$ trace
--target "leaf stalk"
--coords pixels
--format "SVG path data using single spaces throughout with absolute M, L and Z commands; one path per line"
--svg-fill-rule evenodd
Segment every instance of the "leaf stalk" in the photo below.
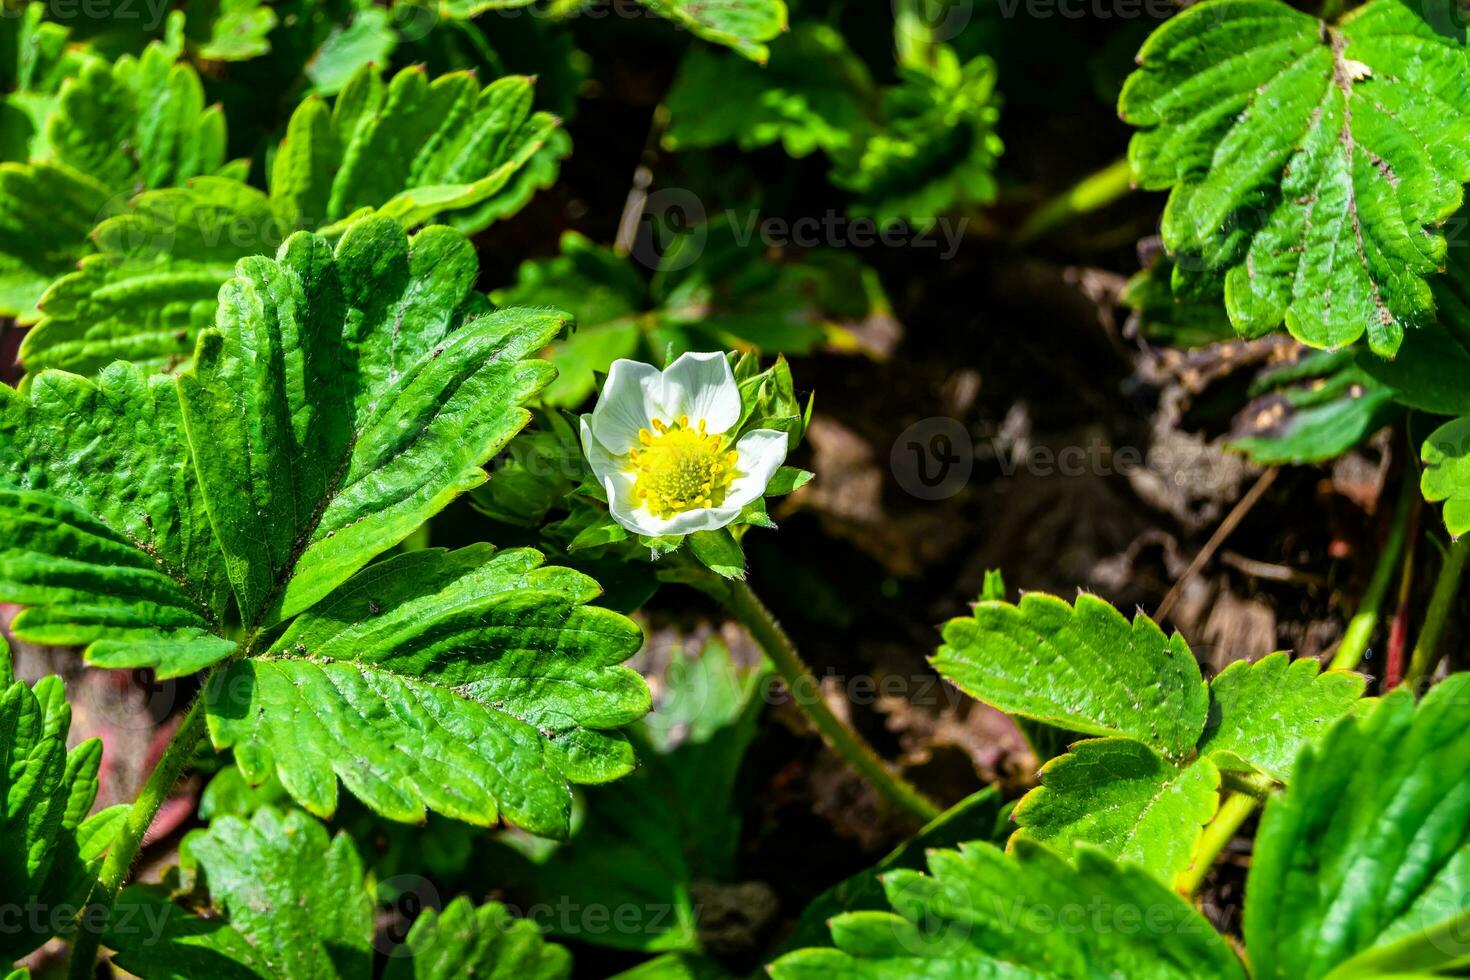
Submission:
M 146 834 L 159 810 L 178 781 L 206 728 L 203 689 L 197 696 L 127 814 L 104 862 L 98 881 L 80 918 L 80 925 L 73 945 L 69 975 L 72 980 L 90 980 L 94 976 L 101 937 L 117 894 L 126 879 Z M 97 912 L 98 907 L 107 913 Z
M 1439 662 L 1438 646 L 1453 602 L 1457 595 L 1466 560 L 1470 555 L 1470 535 L 1464 535 L 1453 542 L 1446 555 L 1433 591 L 1421 631 L 1412 653 L 1410 664 L 1403 681 L 1411 690 L 1416 690 L 1422 681 L 1432 672 Z
M 1200 886 L 1220 855 L 1258 805 L 1259 800 L 1249 793 L 1237 792 L 1226 797 L 1196 843 L 1190 865 L 1176 880 L 1176 890 L 1186 896 L 1194 894 Z
M 733 617 L 747 629 L 775 666 L 796 703 L 832 749 L 840 755 L 890 803 L 922 824 L 926 824 L 942 814 L 942 809 L 889 767 L 859 733 L 837 717 L 820 693 L 820 686 L 787 633 L 746 582 L 721 579 L 710 573 L 690 577 L 691 584 L 720 602 Z
M 1122 158 L 1083 178 L 1063 193 L 1041 205 L 1025 222 L 1015 235 L 1014 244 L 1027 244 L 1070 222 L 1074 219 L 1098 210 L 1122 198 L 1133 190 L 1133 172 L 1131 162 L 1126 158 Z
M 1412 516 L 1421 497 L 1417 484 L 1417 469 L 1411 466 L 1406 469 L 1404 485 L 1396 505 L 1391 524 L 1376 566 L 1358 609 L 1350 620 L 1330 665 L 1334 669 L 1355 670 L 1366 653 L 1370 641 L 1380 619 L 1381 608 L 1403 553 Z

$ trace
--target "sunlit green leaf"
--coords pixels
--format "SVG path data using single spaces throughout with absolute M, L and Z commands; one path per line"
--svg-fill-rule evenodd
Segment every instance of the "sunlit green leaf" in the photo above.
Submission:
M 236 644 L 220 635 L 228 591 L 216 538 L 193 474 L 193 463 L 172 383 L 146 379 L 135 367 L 117 363 L 94 381 L 54 371 L 35 376 L 21 392 L 0 388 L 0 599 L 30 606 L 14 620 L 16 635 L 36 643 L 89 644 L 88 660 L 99 665 L 152 666 L 164 677 L 190 673 L 229 654 Z
M 1303 746 L 1319 741 L 1331 727 L 1357 703 L 1366 686 L 1366 677 L 1353 671 L 1331 670 L 1319 673 L 1319 661 L 1308 656 L 1292 661 L 1286 653 L 1274 653 L 1255 662 L 1237 661 L 1226 667 L 1210 684 L 1211 710 L 1199 748 L 1224 769 L 1258 768 L 1283 781 Z
M 1021 841 L 1009 855 L 985 843 L 963 844 L 959 850 L 934 850 L 928 856 L 929 874 L 901 869 L 884 876 L 884 887 L 893 912 L 857 912 L 837 916 L 830 922 L 835 949 L 802 949 L 784 956 L 769 967 L 774 980 L 938 978 L 1087 978 L 1101 976 L 1244 979 L 1246 973 L 1228 942 L 1185 901 L 1142 869 L 1117 865 L 1091 847 L 1078 848 L 1075 867 L 1044 846 Z
M 571 956 L 565 948 L 546 942 L 534 922 L 513 918 L 504 906 L 492 902 L 476 907 L 464 896 L 449 903 L 442 911 L 427 907 L 417 918 L 406 939 L 406 948 L 390 960 L 383 980 L 458 980 L 467 976 L 487 980 L 566 980 L 571 974 Z
M 1425 278 L 1437 271 L 1445 256 L 1445 241 L 1436 228 L 1462 204 L 1462 184 L 1470 179 L 1470 91 L 1458 83 L 1470 65 L 1462 28 L 1449 4 L 1416 5 L 1400 0 L 1373 0 L 1329 25 L 1278 0 L 1207 0 L 1170 19 L 1149 38 L 1119 101 L 1123 118 L 1139 127 L 1129 154 L 1141 187 L 1172 190 L 1161 227 L 1169 249 L 1226 274 L 1226 298 L 1231 317 L 1243 334 L 1256 335 L 1284 323 L 1294 336 L 1312 346 L 1336 349 L 1364 335 L 1375 352 L 1391 356 L 1409 331 L 1431 320 L 1435 305 Z
M 68 751 L 67 740 L 72 716 L 60 677 L 50 676 L 31 686 L 14 678 L 8 645 L 0 637 L 0 805 L 0 893 L 5 896 L 8 924 L 0 934 L 0 957 L 9 962 L 29 954 L 66 926 L 88 897 L 116 824 L 116 810 L 86 818 L 97 793 L 102 746 L 98 738 L 85 741 Z
M 372 966 L 373 904 L 365 887 L 362 864 L 352 840 L 343 833 L 330 838 L 325 828 L 302 811 L 265 807 L 249 821 L 231 816 L 218 819 L 207 829 L 190 833 L 179 848 L 182 867 L 202 873 L 209 892 L 209 916 L 199 916 L 172 904 L 166 891 L 153 885 L 132 885 L 119 895 L 105 940 L 120 967 L 139 975 L 162 980 L 190 980 L 204 976 L 226 978 L 347 979 L 369 975 Z
M 1426 500 L 1433 502 L 1443 502 L 1443 520 L 1449 532 L 1457 537 L 1470 529 L 1470 418 L 1459 418 L 1440 426 L 1431 433 L 1422 448 L 1423 471 L 1421 477 L 1421 488 Z
M 1088 843 L 1117 861 L 1140 865 L 1168 884 L 1187 866 L 1203 825 L 1214 815 L 1218 802 L 1219 771 L 1209 759 L 1198 759 L 1181 768 L 1140 742 L 1122 738 L 1102 738 L 1075 743 L 1068 753 L 1048 762 L 1038 774 L 1042 785 L 1023 798 L 1012 815 L 1019 828 L 1012 841 L 1036 840 L 1068 853 L 1078 843 Z
M 1320 745 L 1307 749 L 1296 763 L 1286 793 L 1270 802 L 1261 821 L 1247 885 L 1243 930 L 1256 978 L 1427 976 L 1464 962 L 1468 951 L 1460 928 L 1470 912 L 1470 893 L 1465 886 L 1470 867 L 1470 734 L 1465 722 L 1470 676 L 1457 674 L 1431 690 L 1417 708 L 1407 690 L 1394 691 L 1361 717 L 1351 716 L 1338 723 Z
M 1208 693 L 1193 655 L 1181 636 L 1168 637 L 1142 613 L 1130 624 L 1116 609 L 1094 596 L 1080 594 L 1074 607 L 1048 594 L 1027 593 L 1018 606 L 1002 602 L 979 602 L 972 616 L 952 620 L 944 626 L 944 644 L 932 660 L 941 673 L 967 693 L 1002 710 L 1073 731 L 1135 738 L 1177 759 L 1189 754 L 1205 725 Z
M 607 782 L 633 769 L 632 751 L 615 729 L 641 716 L 648 709 L 648 692 L 636 674 L 620 666 L 641 644 L 638 629 L 616 613 L 583 604 L 599 591 L 593 580 L 564 568 L 541 568 L 541 556 L 529 550 L 495 553 L 486 545 L 449 553 L 437 549 L 413 552 L 370 566 L 295 621 L 262 656 L 235 662 L 214 678 L 207 693 L 210 730 L 217 747 L 233 747 L 238 766 L 252 785 L 276 774 L 292 797 L 324 817 L 336 811 L 338 778 L 372 809 L 395 820 L 420 821 L 426 808 L 469 822 L 490 826 L 502 817 L 539 835 L 566 836 L 571 800 L 567 782 Z
M 787 28 L 787 8 L 784 0 L 639 0 L 644 6 L 683 27 L 704 40 L 728 46 L 748 59 L 764 63 L 770 52 L 765 43 L 778 37 Z
M 40 301 L 45 316 L 26 338 L 21 359 L 30 372 L 53 366 L 86 373 L 122 357 L 160 369 L 173 369 L 192 356 L 198 333 L 214 321 L 214 298 L 240 258 L 273 253 L 293 230 L 317 230 L 334 239 L 369 214 L 389 218 L 406 229 L 443 217 L 469 233 L 518 208 L 555 173 L 566 143 L 555 139 L 557 119 L 532 110 L 533 81 L 512 75 L 482 87 L 470 72 L 453 73 L 430 81 L 421 69 L 409 68 L 386 80 L 371 65 L 358 72 L 332 105 L 313 96 L 297 108 L 274 158 L 268 195 L 235 180 L 195 180 L 187 186 L 143 194 L 123 213 L 103 222 L 95 233 L 99 252 L 53 284 Z M 0 211 L 0 245 L 4 242 L 5 216 Z M 105 216 L 94 210 L 86 223 Z

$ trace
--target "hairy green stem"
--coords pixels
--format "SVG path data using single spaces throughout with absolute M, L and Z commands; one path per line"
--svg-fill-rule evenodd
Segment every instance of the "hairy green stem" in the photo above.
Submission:
M 1390 528 L 1368 587 L 1357 610 L 1347 626 L 1330 666 L 1336 669 L 1355 670 L 1366 653 L 1370 641 L 1380 619 L 1381 607 L 1394 578 L 1407 539 L 1411 516 L 1420 498 L 1416 470 L 1411 467 L 1406 470 L 1405 484 L 1397 501 Z
M 1185 895 L 1192 895 L 1200 886 L 1220 855 L 1259 803 L 1256 797 L 1248 793 L 1231 793 L 1221 804 L 1216 814 L 1206 826 L 1194 849 L 1190 866 L 1176 879 L 1176 890 Z
M 1438 645 L 1453 602 L 1457 595 L 1466 560 L 1470 555 L 1470 535 L 1466 535 L 1453 542 L 1444 559 L 1403 683 L 1413 690 L 1433 671 L 1439 662 Z
M 1133 186 L 1132 167 L 1128 159 L 1123 158 L 1084 178 L 1060 195 L 1045 203 L 1032 214 L 1015 235 L 1016 244 L 1028 243 L 1061 226 L 1076 217 L 1099 209 L 1121 198 L 1131 191 Z
M 144 838 L 158 811 L 177 782 L 205 730 L 206 715 L 202 693 L 194 701 L 130 809 L 103 865 L 97 884 L 81 917 L 84 924 L 78 931 L 73 946 L 70 973 L 72 980 L 89 980 L 94 976 L 101 937 L 108 915 L 95 909 L 110 910 L 118 892 L 125 881 Z
M 692 583 L 721 603 L 749 632 L 773 663 L 786 684 L 794 701 L 821 734 L 829 746 L 840 755 L 888 801 L 923 824 L 938 817 L 943 810 L 887 766 L 862 736 L 835 715 L 822 696 L 819 684 L 799 654 L 793 642 L 768 609 L 745 582 L 724 580 L 707 573 L 696 577 Z

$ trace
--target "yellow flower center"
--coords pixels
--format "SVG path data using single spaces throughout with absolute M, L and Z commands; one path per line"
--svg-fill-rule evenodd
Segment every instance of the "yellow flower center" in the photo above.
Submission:
M 670 425 L 658 419 L 652 420 L 652 431 L 645 429 L 639 431 L 639 445 L 630 450 L 629 457 L 636 474 L 635 495 L 651 514 L 665 519 L 692 509 L 721 506 L 737 473 L 734 465 L 738 457 L 735 451 L 722 451 L 722 437 L 706 433 L 706 422 L 701 420 L 696 427 L 691 427 L 687 416 L 681 416 Z

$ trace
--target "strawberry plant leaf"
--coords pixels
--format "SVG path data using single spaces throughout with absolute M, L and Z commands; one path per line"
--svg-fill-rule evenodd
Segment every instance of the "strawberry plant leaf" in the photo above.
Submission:
M 163 43 L 152 43 L 137 58 L 125 54 L 112 64 L 93 58 L 61 86 L 55 113 L 47 121 L 47 143 L 55 161 L 94 179 L 126 197 L 143 189 L 177 185 L 193 177 L 218 172 L 226 163 L 226 135 L 224 115 L 218 106 L 206 107 L 202 84 L 196 72 Z
M 184 887 L 201 881 L 208 896 L 200 915 L 175 903 L 175 898 L 197 902 L 199 889 L 186 887 L 175 897 L 164 886 L 136 885 L 124 890 L 115 906 L 105 941 L 116 951 L 114 961 L 126 970 L 161 980 L 189 980 L 202 976 L 252 980 L 351 978 L 370 975 L 373 957 L 374 919 L 373 887 L 351 838 L 342 831 L 331 837 L 320 823 L 300 811 L 265 806 L 248 818 L 221 816 L 207 829 L 188 834 L 180 849 L 180 867 L 170 878 Z M 569 976 L 571 960 L 567 950 L 544 942 L 533 922 L 515 919 L 498 903 L 474 907 L 467 898 L 458 898 L 441 910 L 426 908 L 415 921 L 403 946 L 393 949 L 385 976 L 391 980 L 466 976 L 513 977 L 559 980 Z
M 1229 320 L 1223 301 L 1223 284 L 1186 280 L 1166 256 L 1159 256 L 1150 266 L 1134 275 L 1126 284 L 1118 300 L 1133 311 L 1129 324 L 1129 333 L 1136 332 L 1149 342 L 1173 347 L 1193 348 L 1236 338 L 1236 333 Z
M 702 148 L 734 142 L 745 150 L 780 142 L 797 159 L 820 149 L 833 159 L 832 181 L 855 194 L 850 213 L 874 218 L 881 228 L 907 221 L 927 229 L 940 217 L 971 205 L 990 203 L 995 194 L 994 165 L 1002 147 L 994 131 L 999 114 L 994 63 L 986 56 L 964 62 L 947 46 L 937 44 L 931 64 L 901 67 L 898 85 L 883 89 L 874 85 L 863 62 L 851 52 L 840 34 L 824 24 L 801 24 L 778 47 L 769 67 L 745 66 L 717 53 L 695 50 L 687 56 L 667 100 L 671 123 L 663 144 L 669 149 Z
M 546 942 L 533 921 L 514 918 L 501 904 L 491 902 L 477 907 L 463 896 L 449 903 L 442 911 L 427 907 L 416 919 L 406 938 L 406 952 L 396 952 L 383 975 L 384 980 L 455 980 L 467 976 L 489 980 L 566 980 L 571 976 L 572 955 L 563 947 Z
M 227 815 L 248 818 L 264 806 L 290 806 L 290 797 L 278 779 L 272 775 L 255 785 L 251 785 L 237 765 L 227 765 L 211 778 L 200 795 L 198 810 L 199 818 L 208 821 Z
M 202 334 L 195 368 L 180 377 L 180 392 L 203 490 L 246 624 L 277 622 L 310 606 L 377 554 L 400 540 L 459 493 L 485 482 L 482 466 L 530 417 L 520 405 L 545 385 L 551 371 L 544 363 L 519 360 L 535 353 L 562 328 L 558 314 L 510 311 L 463 322 L 472 309 L 476 259 L 466 239 L 447 229 L 432 227 L 409 241 L 392 221 L 376 217 L 353 225 L 334 251 L 323 238 L 299 233 L 282 246 L 279 259 L 247 258 L 221 293 L 216 329 Z
M 900 68 L 900 84 L 883 92 L 877 129 L 857 149 L 834 160 L 832 182 L 856 195 L 850 210 L 855 215 L 871 216 L 882 227 L 906 221 L 927 230 L 941 217 L 968 206 L 990 203 L 998 190 L 993 171 L 1003 147 L 995 131 L 999 116 L 995 63 L 983 55 L 964 62 L 948 46 L 936 45 L 932 66 Z
M 49 283 L 73 268 L 86 249 L 86 236 L 99 218 L 104 217 L 112 194 L 108 187 L 63 165 L 43 161 L 31 164 L 0 162 L 0 315 L 15 317 L 21 325 L 35 322 L 39 315 L 36 306 Z
M 185 186 L 143 194 L 125 211 L 96 227 L 97 254 L 84 258 L 79 269 L 58 279 L 41 299 L 43 317 L 25 339 L 20 357 L 29 372 L 53 366 L 86 373 L 122 357 L 161 370 L 173 370 L 192 355 L 198 333 L 213 322 L 215 297 L 240 258 L 273 252 L 293 230 L 317 230 L 333 240 L 370 214 L 391 219 L 406 229 L 440 218 L 469 233 L 523 206 L 537 187 L 550 183 L 568 146 L 553 116 L 531 110 L 532 79 L 510 75 L 482 88 L 470 72 L 454 73 L 429 81 L 421 69 L 406 69 L 386 81 L 369 65 L 357 73 L 332 106 L 313 96 L 296 109 L 273 163 L 269 195 L 235 180 L 200 178 Z M 7 223 L 0 212 L 0 244 Z
M 20 359 L 32 372 L 51 368 L 87 374 L 121 358 L 156 371 L 174 371 L 193 357 L 198 331 L 213 322 L 220 288 L 233 274 L 236 262 L 247 253 L 273 254 L 280 245 L 279 230 L 267 197 L 252 187 L 231 179 L 204 177 L 186 187 L 149 192 L 136 199 L 131 210 L 99 225 L 92 236 L 97 252 L 82 259 L 75 270 L 52 283 L 41 299 L 42 319 L 21 341 Z
M 1200 755 L 1209 755 L 1221 768 L 1230 770 L 1259 769 L 1284 782 L 1302 747 L 1314 743 L 1357 704 L 1366 686 L 1366 678 L 1357 672 L 1341 670 L 1320 671 L 1319 661 L 1306 656 L 1293 661 L 1282 651 L 1253 662 L 1237 661 L 1227 666 L 1210 684 L 1210 713 L 1199 746 Z
M 32 686 L 14 678 L 8 645 L 0 637 L 0 802 L 0 890 L 12 911 L 6 928 L 0 932 L 0 957 L 9 962 L 27 955 L 49 940 L 63 908 L 77 909 L 85 902 L 116 826 L 117 808 L 87 818 L 97 792 L 102 743 L 91 738 L 68 751 L 66 744 L 72 716 L 60 677 L 49 676 Z
M 44 20 L 45 5 L 32 3 L 0 19 L 0 92 L 0 149 L 0 162 L 23 162 L 47 156 L 45 145 L 45 123 L 54 106 L 56 95 L 64 81 L 77 73 L 89 55 L 69 46 L 69 32 L 61 25 Z
M 944 643 L 932 660 L 938 671 L 968 694 L 1009 713 L 1086 734 L 1135 738 L 1178 760 L 1191 752 L 1205 724 L 1208 696 L 1197 662 L 1181 635 L 1167 636 L 1142 613 L 1130 624 L 1117 610 L 1098 598 L 1082 593 L 1074 606 L 1047 594 L 1029 593 L 1017 605 L 1001 602 L 979 602 L 972 616 L 951 620 L 943 629 Z
M 217 747 L 234 747 L 237 764 L 251 785 L 275 774 L 295 799 L 313 813 L 327 817 L 336 811 L 338 778 L 373 810 L 398 821 L 420 821 L 425 807 L 467 822 L 490 826 L 502 816 L 533 833 L 565 837 L 571 808 L 567 782 L 604 782 L 632 771 L 632 749 L 614 730 L 648 711 L 648 692 L 636 673 L 620 666 L 640 645 L 639 629 L 616 613 L 583 604 L 601 591 L 591 579 L 565 568 L 541 568 L 541 556 L 529 549 L 496 553 L 487 545 L 454 551 L 430 550 L 410 553 L 370 566 L 299 618 L 259 657 L 235 662 L 213 679 L 207 692 L 210 732 Z M 425 729 L 422 716 L 438 723 Z
M 1369 374 L 1394 390 L 1396 400 L 1406 406 L 1439 415 L 1470 415 L 1470 389 L 1463 381 L 1470 373 L 1470 252 L 1461 241 L 1453 241 L 1446 255 L 1446 274 L 1431 279 L 1438 315 L 1437 320 L 1410 334 L 1394 358 L 1386 359 L 1364 350 L 1358 354 L 1359 365 Z M 1467 215 L 1462 211 L 1455 221 L 1463 220 Z
M 335 95 L 342 91 L 358 73 L 373 65 L 387 65 L 400 39 L 395 31 L 392 11 L 369 0 L 344 0 L 326 4 L 318 0 L 278 0 L 276 7 L 286 24 L 296 23 L 298 29 L 291 38 L 291 68 L 301 72 L 310 83 L 310 92 L 322 96 Z M 278 30 L 275 43 L 281 44 Z
M 267 54 L 271 48 L 268 37 L 279 21 L 275 12 L 265 0 L 209 0 L 203 3 L 191 2 L 185 12 L 185 40 L 191 52 L 201 59 L 212 61 L 241 61 Z
M 1463 920 L 1470 908 L 1470 893 L 1464 888 L 1470 865 L 1470 736 L 1464 723 L 1464 706 L 1470 696 L 1470 675 L 1452 676 L 1429 692 L 1417 707 L 1408 691 L 1397 689 L 1361 716 L 1345 717 L 1318 745 L 1307 748 L 1296 763 L 1286 794 L 1271 800 L 1261 821 L 1247 885 L 1244 931 L 1256 977 L 1390 976 L 1394 957 L 1413 952 L 1412 974 L 1427 975 L 1464 960 L 1464 940 L 1437 935 L 1435 929 Z
M 1264 466 L 1326 462 L 1344 454 L 1400 415 L 1395 392 L 1372 377 L 1350 351 L 1312 352 L 1297 362 L 1265 371 L 1251 386 L 1252 401 L 1238 414 L 1226 448 L 1245 453 L 1255 464 Z
M 528 156 L 520 166 L 512 172 L 505 183 L 477 203 L 465 206 L 455 213 L 451 223 L 456 227 L 473 232 L 486 228 L 498 221 L 506 219 L 520 212 L 538 192 L 552 187 L 559 177 L 561 164 L 572 153 L 572 141 L 567 131 L 558 124 L 545 130 L 544 142 Z
M 776 38 L 787 29 L 787 8 L 784 0 L 638 0 L 654 12 L 686 28 L 695 35 L 709 42 L 727 46 L 750 60 L 765 64 L 770 54 L 765 43 Z
M 1188 866 L 1203 825 L 1214 815 L 1218 802 L 1219 771 L 1210 760 L 1200 758 L 1181 768 L 1140 742 L 1124 738 L 1102 738 L 1076 743 L 1069 752 L 1048 762 L 1038 774 L 1042 785 L 1025 795 L 1012 814 L 1019 828 L 1011 841 L 1035 840 L 1071 854 L 1073 845 L 1085 842 L 1112 859 L 1141 866 L 1167 884 Z
M 1470 93 L 1455 82 L 1468 68 L 1463 33 L 1404 0 L 1373 0 L 1330 25 L 1276 0 L 1208 0 L 1165 22 L 1148 40 L 1119 100 L 1122 117 L 1139 128 L 1128 152 L 1141 187 L 1172 190 L 1161 227 L 1167 248 L 1207 269 L 1226 272 L 1226 300 L 1233 323 L 1247 336 L 1285 325 L 1292 335 L 1313 347 L 1340 348 L 1365 335 L 1372 350 L 1391 357 L 1408 331 L 1432 319 L 1434 304 L 1426 279 L 1444 262 L 1445 242 L 1436 229 L 1459 208 L 1470 169 Z
M 363 867 L 352 840 L 340 833 L 329 838 L 326 828 L 300 811 L 263 808 L 249 821 L 226 816 L 205 830 L 189 834 L 179 848 L 181 868 L 197 870 L 206 882 L 213 905 L 279 975 L 310 975 L 317 966 L 329 962 L 347 977 L 369 970 L 372 905 L 363 883 Z
M 196 671 L 237 651 L 223 622 L 231 590 L 247 649 L 206 687 L 208 723 L 217 748 L 234 747 L 241 770 L 256 784 L 275 772 L 295 799 L 323 816 L 335 811 L 338 777 L 372 809 L 397 821 L 421 822 L 426 807 L 480 825 L 505 817 L 534 832 L 565 836 L 571 797 L 566 782 L 606 782 L 632 769 L 631 749 L 615 729 L 647 711 L 648 692 L 637 675 L 617 666 L 639 647 L 639 630 L 619 614 L 583 605 L 600 591 L 592 580 L 563 569 L 543 569 L 535 552 L 415 552 L 362 569 L 464 491 L 485 482 L 483 466 L 527 421 L 525 407 L 554 369 L 533 357 L 559 330 L 564 317 L 551 311 L 485 310 L 474 252 L 464 236 L 443 226 L 408 239 L 394 221 L 379 217 L 354 223 L 334 249 L 321 237 L 299 232 L 273 258 L 246 259 L 224 289 L 216 326 L 201 336 L 196 366 L 175 382 L 117 363 L 95 381 L 54 371 L 32 376 L 19 393 L 0 391 L 0 516 L 9 532 L 0 597 L 29 605 L 15 620 L 17 631 L 46 642 L 90 643 L 89 660 L 112 667 L 151 667 L 166 677 Z
M 167 892 L 155 885 L 133 885 L 119 896 L 104 942 L 115 951 L 115 962 L 133 974 L 172 980 L 204 976 L 233 978 L 349 978 L 371 974 L 374 905 L 365 886 L 363 866 L 351 839 L 342 833 L 329 838 L 326 828 L 301 811 L 265 807 L 248 822 L 235 816 L 218 819 L 209 828 L 188 834 L 180 848 L 181 867 L 202 875 L 208 888 L 210 916 L 197 916 L 171 904 Z M 144 926 L 155 923 L 156 935 Z
M 94 381 L 53 371 L 34 376 L 21 391 L 0 388 L 0 599 L 30 606 L 14 619 L 17 637 L 44 644 L 88 644 L 87 661 L 102 666 L 151 666 L 164 678 L 190 673 L 230 654 L 236 644 L 220 635 L 228 590 L 215 536 L 198 487 L 190 478 L 193 462 L 172 383 L 145 377 L 136 367 L 116 363 Z
M 776 48 L 768 65 L 762 67 L 713 49 L 693 48 L 684 58 L 666 101 L 671 121 L 662 141 L 668 150 L 697 149 L 733 143 L 746 151 L 780 142 L 788 155 L 798 159 L 818 150 L 834 155 L 852 148 L 874 124 L 878 96 L 866 66 L 848 48 L 839 31 L 820 23 L 797 24 Z
M 114 63 L 88 57 L 47 106 L 44 145 L 31 147 L 47 155 L 27 161 L 0 165 L 0 313 L 34 323 L 37 305 L 48 283 L 69 271 L 90 250 L 86 234 L 101 220 L 122 209 L 127 199 L 140 190 L 170 186 L 197 176 L 225 171 L 225 119 L 218 106 L 206 108 L 199 76 L 162 44 L 154 43 L 138 57 L 123 56 Z
M 928 855 L 929 874 L 900 869 L 885 876 L 884 885 L 893 912 L 858 912 L 835 916 L 830 925 L 836 949 L 803 949 L 783 956 L 768 968 L 775 980 L 804 980 L 838 976 L 846 978 L 933 978 L 1023 976 L 1077 978 L 1111 975 L 1135 977 L 1213 977 L 1243 980 L 1245 973 L 1230 945 L 1185 901 L 1142 869 L 1116 864 L 1091 847 L 1079 847 L 1074 866 L 1043 845 L 1021 841 L 1010 855 L 989 844 L 971 843 L 954 850 L 935 850 Z M 1067 917 L 1087 909 L 1103 909 L 1101 925 L 1069 926 Z
M 1433 431 L 1422 446 L 1423 471 L 1421 477 L 1421 489 L 1425 499 L 1431 502 L 1443 502 L 1443 520 L 1451 535 L 1458 537 L 1470 529 L 1470 418 L 1459 418 L 1443 424 Z
M 324 101 L 310 97 L 293 115 L 272 170 L 271 200 L 286 227 L 327 229 L 366 208 L 413 226 L 439 214 L 473 207 L 497 192 L 539 150 L 559 122 L 552 115 L 532 112 L 534 79 L 509 75 L 482 88 L 471 72 L 456 72 L 431 80 L 421 68 L 404 69 L 387 82 L 370 66 L 358 71 L 329 109 Z M 465 232 L 478 230 L 449 218 Z

